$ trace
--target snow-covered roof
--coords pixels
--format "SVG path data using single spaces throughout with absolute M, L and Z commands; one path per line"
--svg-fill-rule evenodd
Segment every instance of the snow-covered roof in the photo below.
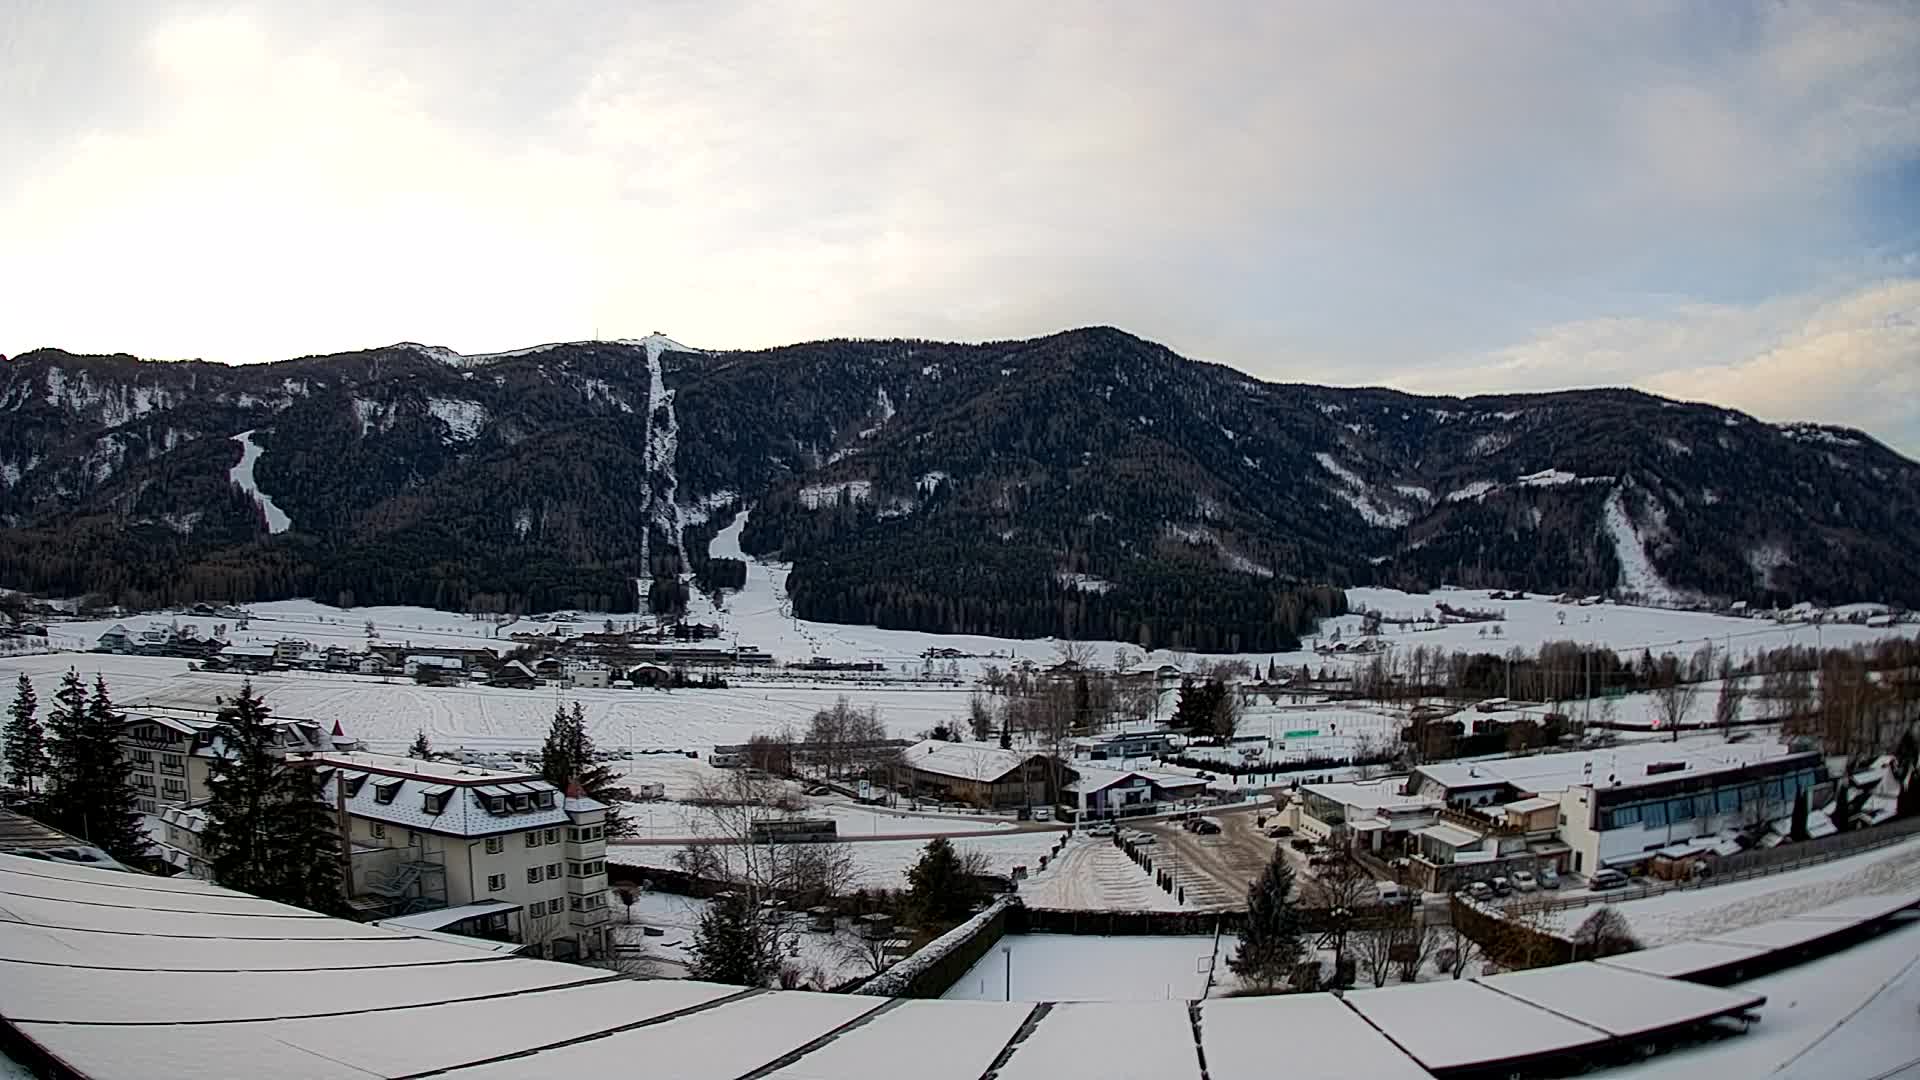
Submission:
M 1442 822 L 1417 831 L 1416 835 L 1429 838 L 1451 847 L 1460 847 L 1480 841 L 1483 836 L 1456 825 Z
M 520 910 L 523 905 L 511 904 L 496 900 L 484 900 L 475 903 L 400 916 L 379 920 L 375 925 L 392 928 L 438 930 L 468 919 Z
M 1440 804 L 1430 797 L 1405 795 L 1398 790 L 1404 782 L 1405 777 L 1394 777 L 1378 781 L 1362 782 L 1345 782 L 1303 785 L 1302 790 L 1351 808 L 1398 810 L 1436 809 Z
M 1133 777 L 1139 777 L 1163 788 L 1204 788 L 1208 783 L 1196 777 L 1179 774 L 1107 769 L 1082 765 L 1075 765 L 1076 778 L 1064 785 L 1066 791 L 1081 794 L 1089 794 L 1100 791 Z
M 1558 807 L 1559 803 L 1556 800 L 1540 796 L 1536 796 L 1504 804 L 1504 809 L 1514 813 L 1525 814 Z
M 1629 960 L 1352 992 L 1204 1002 L 1197 1021 L 1182 1001 L 1077 1003 L 1037 1010 L 1026 1004 L 884 1000 L 872 996 L 763 991 L 689 981 L 613 978 L 592 969 L 506 955 L 426 929 L 397 929 L 336 920 L 188 879 L 162 879 L 0 855 L 0 884 L 10 919 L 0 920 L 0 1017 L 34 1050 L 93 1080 L 156 1076 L 293 1075 L 329 1080 L 452 1072 L 465 1076 L 555 1078 L 630 1070 L 635 1061 L 682 1080 L 730 1080 L 747 1074 L 788 1079 L 891 1080 L 906 1071 L 926 1080 L 972 1080 L 991 1071 L 1006 1080 L 1075 1076 L 1197 1078 L 1203 1058 L 1215 1080 L 1245 1080 L 1272 1075 L 1415 1080 L 1419 1063 L 1434 1071 L 1486 1067 L 1539 1055 L 1565 1055 L 1756 1005 L 1758 994 L 1671 982 L 1626 968 Z M 1789 920 L 1832 934 L 1918 894 L 1839 904 Z
M 995 781 L 1020 768 L 1032 755 L 984 744 L 957 743 L 930 739 L 915 744 L 903 753 L 902 763 L 913 770 L 961 779 L 988 782 Z
M 557 789 L 530 773 L 497 771 L 460 764 L 362 752 L 312 754 L 303 758 L 319 767 L 334 767 L 340 772 L 328 781 L 330 802 L 338 785 L 345 783 L 344 805 L 348 814 L 370 820 L 443 835 L 477 837 L 568 824 L 570 819 Z M 443 799 L 439 812 L 430 812 L 425 803 L 430 794 Z M 488 808 L 488 799 L 505 799 L 504 809 L 497 813 Z M 513 799 L 524 795 L 531 803 L 526 809 L 515 809 Z M 353 773 L 365 774 L 365 782 L 355 783 Z M 539 797 L 545 795 L 548 805 L 541 808 Z
M 1451 790 L 1508 784 L 1525 792 L 1556 792 L 1587 784 L 1606 787 L 1611 776 L 1618 786 L 1632 786 L 1743 768 L 1791 756 L 1792 752 L 1779 743 L 1758 741 L 1749 743 L 1679 744 L 1661 742 L 1626 744 L 1604 749 L 1420 766 L 1418 774 Z M 1648 774 L 1648 767 L 1678 763 L 1684 768 Z

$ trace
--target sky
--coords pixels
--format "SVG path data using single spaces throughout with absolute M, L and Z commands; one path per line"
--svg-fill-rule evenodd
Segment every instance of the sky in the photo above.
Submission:
M 993 340 L 1107 324 L 1267 379 L 1463 394 L 1627 385 L 1780 419 L 1848 424 L 1920 457 L 1920 3 L 1166 3 L 1133 0 L 937 3 L 700 0 L 276 4 L 14 0 L 0 7 L 0 353 L 40 347 L 246 363 L 414 340 L 469 352 L 661 331 L 698 348 L 751 348 L 836 336 Z

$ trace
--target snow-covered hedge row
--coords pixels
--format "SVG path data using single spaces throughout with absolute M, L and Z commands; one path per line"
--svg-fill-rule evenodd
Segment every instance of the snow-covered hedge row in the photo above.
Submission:
M 904 960 L 866 982 L 855 993 L 887 997 L 937 997 L 1004 934 L 1008 912 L 1020 902 L 1015 895 L 1006 893 L 976 915 L 937 938 Z M 922 982 L 936 973 L 936 968 L 947 967 L 948 957 L 957 957 L 945 985 L 934 988 Z

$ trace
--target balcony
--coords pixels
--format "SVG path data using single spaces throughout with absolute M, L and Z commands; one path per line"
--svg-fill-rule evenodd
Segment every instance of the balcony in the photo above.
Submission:
M 568 911 L 569 919 L 573 926 L 583 928 L 600 926 L 610 921 L 612 913 L 610 908 L 604 906 L 598 909 L 582 911 Z

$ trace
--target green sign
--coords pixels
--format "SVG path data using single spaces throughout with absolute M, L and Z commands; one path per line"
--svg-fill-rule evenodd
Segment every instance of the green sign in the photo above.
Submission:
M 1283 735 L 1284 739 L 1306 738 L 1317 737 L 1320 733 L 1318 729 L 1301 729 L 1303 730 L 1286 731 Z

